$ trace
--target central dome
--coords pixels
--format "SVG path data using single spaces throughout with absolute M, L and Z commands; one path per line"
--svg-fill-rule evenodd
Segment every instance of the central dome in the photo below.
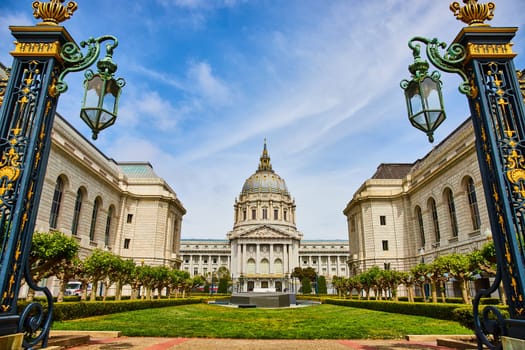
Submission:
M 263 152 L 260 158 L 260 162 L 257 171 L 246 180 L 243 186 L 241 194 L 260 193 L 274 193 L 286 195 L 290 195 L 289 194 L 285 181 L 278 175 L 274 172 L 271 166 L 270 159 L 265 142 Z

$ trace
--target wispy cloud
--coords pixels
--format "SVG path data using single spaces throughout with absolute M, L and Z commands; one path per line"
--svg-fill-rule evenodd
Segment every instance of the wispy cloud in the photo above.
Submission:
M 413 59 L 406 42 L 413 36 L 435 37 L 450 42 L 462 26 L 448 10 L 448 2 L 414 0 L 353 1 L 341 0 L 328 1 L 302 0 L 279 1 L 203 0 L 159 0 L 149 3 L 114 0 L 111 6 L 120 10 L 115 22 L 108 21 L 109 14 L 96 17 L 103 0 L 91 0 L 65 25 L 84 39 L 92 26 L 94 32 L 101 30 L 117 35 L 120 43 L 114 57 L 119 63 L 119 75 L 128 81 L 122 94 L 119 118 L 115 126 L 101 134 L 97 143 L 109 156 L 118 160 L 147 160 L 172 186 L 188 210 L 183 223 L 183 237 L 223 238 L 232 225 L 233 203 L 244 182 L 256 168 L 263 140 L 266 136 L 274 168 L 285 180 L 297 204 L 297 225 L 307 238 L 347 238 L 346 220 L 341 212 L 356 190 L 381 162 L 413 162 L 431 149 L 424 135 L 411 127 L 406 119 L 405 102 L 398 81 L 409 76 L 407 66 Z M 469 114 L 465 97 L 457 93 L 458 78 L 444 74 L 445 98 L 449 117 L 437 133 L 436 140 L 441 139 Z M 6 24 L 32 24 L 30 8 L 16 0 L 0 4 L 0 38 L 11 38 Z M 492 25 L 525 26 L 525 1 L 499 0 Z M 59 109 L 66 117 L 77 118 L 82 86 L 69 77 L 70 92 L 61 97 Z M 525 42 L 521 29 L 514 41 L 517 68 L 525 68 Z M 12 40 L 1 40 L 0 44 L 4 57 L 12 48 Z

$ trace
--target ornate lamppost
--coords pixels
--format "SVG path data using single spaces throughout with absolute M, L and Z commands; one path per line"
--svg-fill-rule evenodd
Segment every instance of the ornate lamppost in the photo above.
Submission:
M 51 144 L 51 132 L 59 95 L 68 89 L 63 79 L 70 72 L 85 70 L 99 58 L 101 44 L 106 41 L 106 56 L 97 63 L 98 72 L 87 71 L 84 85 L 86 90 L 80 117 L 92 128 L 95 139 L 99 131 L 114 123 L 121 89 L 124 85 L 124 80 L 112 77 L 117 67 L 112 60 L 113 49 L 117 46 L 116 38 L 109 36 L 88 39 L 77 45 L 66 29 L 58 24 L 71 17 L 78 5 L 73 1 L 63 4 L 65 0 L 51 0 L 47 2 L 33 1 L 34 18 L 44 20 L 35 26 L 9 26 L 15 40 L 15 49 L 11 53 L 14 58 L 8 83 L 4 91 L 0 115 L 0 235 L 1 244 L 0 257 L 0 343 L 2 349 L 31 348 L 39 343 L 46 348 L 53 315 L 53 299 L 49 289 L 37 286 L 33 281 L 28 260 L 39 201 Z M 47 311 L 38 303 L 31 303 L 19 315 L 17 303 L 22 277 L 31 289 L 43 292 L 47 299 Z M 80 48 L 87 50 L 84 55 Z
M 465 6 L 453 1 L 450 7 L 457 19 L 467 24 L 442 56 L 439 49 L 445 49 L 447 45 L 437 39 L 414 38 L 408 43 L 413 52 L 414 62 L 408 67 L 413 79 L 401 81 L 401 86 L 405 91 L 409 117 L 412 124 L 427 134 L 432 143 L 433 132 L 445 118 L 439 73 L 435 72 L 428 74 L 429 65 L 420 55 L 421 44 L 425 44 L 427 57 L 434 66 L 446 72 L 455 72 L 463 78 L 459 90 L 468 97 L 476 139 L 476 147 L 497 258 L 498 271 L 494 282 L 488 289 L 479 291 L 474 300 L 473 311 L 479 350 L 484 346 L 490 349 L 499 349 L 515 342 L 517 348 L 525 345 L 525 166 L 525 109 L 513 60 L 516 55 L 512 50 L 511 40 L 517 31 L 515 27 L 493 28 L 483 22 L 493 18 L 495 3 L 478 4 L 476 0 L 463 0 Z M 480 298 L 496 291 L 501 282 L 508 297 L 509 318 L 505 318 L 495 306 L 487 306 L 480 311 Z

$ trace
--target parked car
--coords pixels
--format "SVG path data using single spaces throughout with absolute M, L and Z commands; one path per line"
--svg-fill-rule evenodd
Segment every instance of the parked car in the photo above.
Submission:
M 67 283 L 66 288 L 65 295 L 68 296 L 80 296 L 82 293 L 82 283 L 77 281 L 71 281 Z M 88 284 L 88 289 L 87 287 L 88 295 L 91 291 L 91 284 Z

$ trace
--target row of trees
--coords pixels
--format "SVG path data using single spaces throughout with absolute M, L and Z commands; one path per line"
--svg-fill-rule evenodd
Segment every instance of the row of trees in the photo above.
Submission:
M 376 266 L 358 275 L 347 278 L 334 276 L 331 281 L 340 296 L 352 295 L 355 290 L 359 299 L 363 293 L 370 299 L 372 292 L 377 299 L 390 298 L 398 300 L 397 292 L 400 285 L 406 286 L 409 301 L 414 302 L 414 289 L 419 287 L 421 295 L 425 296 L 425 285 L 430 286 L 430 295 L 432 302 L 438 302 L 438 293 L 443 303 L 445 300 L 445 284 L 449 281 L 456 281 L 461 291 L 462 299 L 465 304 L 471 304 L 471 298 L 468 287 L 468 283 L 483 274 L 487 276 L 494 276 L 496 272 L 496 256 L 493 242 L 489 242 L 480 249 L 467 254 L 449 254 L 438 257 L 431 263 L 421 263 L 415 266 L 408 272 L 403 272 L 392 270 L 381 270 Z
M 131 299 L 137 299 L 141 286 L 145 291 L 141 296 L 150 299 L 156 290 L 159 298 L 164 289 L 168 297 L 174 293 L 176 297 L 183 296 L 197 286 L 205 283 L 204 277 L 200 276 L 190 277 L 188 272 L 183 271 L 164 266 L 150 266 L 142 264 L 138 265 L 131 259 L 124 259 L 108 251 L 95 249 L 89 257 L 81 260 L 78 256 L 80 246 L 76 239 L 57 231 L 42 233 L 36 232 L 33 237 L 33 242 L 29 261 L 33 278 L 35 282 L 54 276 L 60 281 L 59 293 L 57 300 L 62 301 L 65 293 L 67 282 L 73 279 L 83 284 L 81 300 L 86 300 L 89 283 L 94 287 L 89 300 L 96 300 L 96 289 L 100 282 L 103 286 L 103 300 L 106 300 L 108 290 L 115 285 L 115 299 L 120 301 L 124 285 L 129 285 L 132 290 Z M 32 294 L 28 294 L 28 298 L 32 299 Z

